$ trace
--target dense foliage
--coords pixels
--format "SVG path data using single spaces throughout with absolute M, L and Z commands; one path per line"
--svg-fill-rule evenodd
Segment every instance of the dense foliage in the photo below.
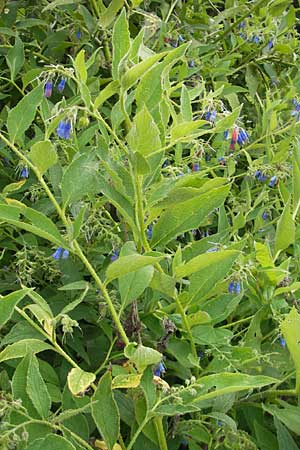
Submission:
M 300 450 L 300 328 L 298 271 L 300 266 L 299 223 L 300 195 L 300 100 L 298 3 L 285 0 L 176 0 L 170 1 L 106 0 L 0 1 L 0 192 L 0 366 L 0 449 L 53 450 L 91 449 L 114 450 L 233 450 Z

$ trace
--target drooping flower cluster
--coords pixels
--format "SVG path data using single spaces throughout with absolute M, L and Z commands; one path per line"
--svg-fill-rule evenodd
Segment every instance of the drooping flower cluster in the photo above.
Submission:
M 28 178 L 29 176 L 29 169 L 26 167 L 25 167 L 21 170 L 20 174 L 20 178 Z
M 231 293 L 240 294 L 241 290 L 241 286 L 240 282 L 234 281 L 230 281 L 229 285 L 228 286 L 228 292 Z
M 214 108 L 213 110 L 209 110 L 205 112 L 204 117 L 204 119 L 212 123 L 212 125 L 215 121 L 217 116 L 217 112 Z
M 68 139 L 70 138 L 71 130 L 71 121 L 69 120 L 61 120 L 58 125 L 57 129 L 56 130 L 58 136 L 63 139 Z
M 154 375 L 159 377 L 163 376 L 166 371 L 166 368 L 163 362 L 160 362 L 154 369 L 153 371 Z
M 56 251 L 52 254 L 52 257 L 57 260 L 62 259 L 67 259 L 69 256 L 69 251 L 66 249 L 61 248 L 63 247 L 58 247 Z
M 263 183 L 268 180 L 268 175 L 267 175 L 260 170 L 257 170 L 254 175 L 255 177 L 258 181 Z M 276 186 L 278 181 L 278 180 L 277 176 L 273 175 L 270 179 L 268 185 L 268 186 L 272 188 Z
M 230 150 L 234 150 L 237 142 L 240 147 L 242 147 L 245 143 L 249 142 L 249 136 L 247 132 L 242 128 L 238 127 L 234 127 L 233 131 L 232 132 L 230 144 Z M 224 131 L 224 138 L 227 139 L 229 135 L 229 130 Z
M 112 262 L 117 260 L 119 256 L 119 250 L 115 249 L 112 254 L 110 258 Z
M 44 95 L 46 98 L 50 98 L 52 96 L 53 90 L 53 81 L 50 79 L 48 79 L 45 84 L 44 89 Z M 61 78 L 57 86 L 57 88 L 58 92 L 62 93 L 65 87 L 66 83 L 66 78 Z

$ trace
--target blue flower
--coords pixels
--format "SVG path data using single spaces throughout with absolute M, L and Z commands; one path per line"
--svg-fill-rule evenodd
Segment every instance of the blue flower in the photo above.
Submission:
M 69 251 L 66 249 L 65 249 L 62 254 L 62 259 L 67 259 L 69 256 Z
M 62 78 L 59 83 L 57 87 L 57 89 L 60 93 L 63 92 L 64 88 L 65 88 L 66 80 L 65 78 Z
M 216 119 L 217 115 L 217 111 L 215 110 L 211 110 L 213 111 L 207 111 L 204 115 L 204 119 L 211 122 L 212 123 L 214 123 Z
M 255 177 L 258 181 L 263 182 L 265 182 L 267 179 L 268 178 L 267 175 L 266 175 L 259 170 L 258 169 L 255 173 Z
M 112 262 L 117 260 L 119 256 L 119 250 L 115 249 L 117 250 L 114 250 L 112 255 L 110 259 L 111 259 Z
M 52 254 L 52 256 L 54 259 L 59 260 L 61 257 L 63 252 L 63 248 L 62 247 L 58 247 L 56 251 Z
M 71 122 L 69 121 L 61 120 L 56 130 L 58 136 L 63 139 L 68 139 L 70 138 L 71 128 Z
M 194 163 L 192 166 L 192 171 L 195 172 L 196 172 L 200 171 L 200 167 L 199 163 Z
M 76 38 L 79 39 L 81 38 L 82 34 L 81 30 L 78 30 L 76 33 Z
M 159 377 L 163 376 L 166 371 L 166 368 L 163 362 L 160 362 L 154 369 L 153 374 L 154 372 L 154 375 Z
M 162 168 L 165 168 L 170 165 L 170 161 L 168 159 L 166 160 L 165 160 L 162 166 Z
M 153 224 L 150 224 L 148 227 L 147 232 L 147 236 L 150 241 L 152 239 L 153 229 Z
M 269 219 L 269 216 L 267 212 L 265 211 L 263 211 L 262 216 L 261 216 L 264 221 L 265 219 L 265 221 Z
M 178 41 L 174 39 L 172 39 L 169 41 L 170 45 L 174 48 L 177 48 L 178 46 Z
M 232 281 L 231 281 L 228 286 L 228 291 L 229 293 L 233 293 L 235 289 L 235 283 Z
M 286 342 L 284 338 L 282 337 L 280 337 L 279 340 L 280 342 L 280 346 L 284 348 L 285 346 L 286 348 Z
M 23 178 L 28 178 L 29 176 L 29 169 L 26 167 L 25 167 L 21 170 L 20 177 Z
M 224 131 L 224 136 L 223 134 L 224 138 L 225 139 L 227 140 L 229 137 L 229 129 L 228 129 Z
M 242 128 L 239 131 L 237 139 L 238 144 L 241 146 L 245 143 L 249 141 L 249 137 L 247 132 Z
M 178 40 L 181 42 L 185 42 L 185 40 L 182 35 L 178 35 Z
M 234 292 L 238 295 L 239 295 L 241 291 L 241 286 L 239 282 L 237 282 L 235 283 Z
M 260 40 L 259 36 L 255 35 L 254 35 L 251 40 L 253 43 L 257 44 L 261 41 Z
M 246 23 L 247 22 L 243 21 L 239 23 L 237 27 L 239 29 L 244 29 L 246 27 Z
M 194 60 L 190 60 L 189 62 L 188 60 L 188 67 L 190 68 L 194 68 L 195 66 L 195 61 Z
M 269 182 L 269 187 L 272 187 L 270 188 L 274 187 L 277 181 L 277 177 L 276 176 L 272 176 Z
M 49 81 L 46 81 L 44 89 L 44 94 L 46 98 L 47 98 L 51 97 L 52 93 L 53 83 L 51 80 L 47 80 Z
M 268 48 L 271 49 L 272 49 L 274 45 L 273 40 L 270 40 L 268 43 Z

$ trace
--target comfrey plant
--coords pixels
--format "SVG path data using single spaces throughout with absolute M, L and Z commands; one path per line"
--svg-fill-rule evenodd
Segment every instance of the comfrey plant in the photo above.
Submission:
M 0 18 L 3 33 L 1 69 L 0 191 L 0 364 L 0 447 L 32 450 L 42 448 L 123 450 L 280 449 L 285 441 L 290 448 L 300 447 L 297 400 L 300 394 L 299 342 L 300 319 L 298 299 L 300 176 L 298 101 L 289 106 L 300 85 L 296 68 L 299 53 L 296 11 L 290 2 L 243 0 L 238 8 L 226 2 L 162 2 L 44 2 L 38 17 L 35 5 L 9 1 Z M 265 50 L 271 38 L 275 45 Z

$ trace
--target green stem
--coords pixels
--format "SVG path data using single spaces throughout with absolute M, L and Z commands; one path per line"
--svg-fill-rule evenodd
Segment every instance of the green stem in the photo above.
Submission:
M 143 429 L 150 419 L 150 417 L 146 415 L 144 419 L 139 426 L 131 440 L 128 446 L 127 445 L 127 450 L 131 450 L 137 439 L 139 435 L 142 431 Z
M 298 394 L 296 395 L 300 395 L 300 370 L 296 370 L 296 383 L 295 392 Z
M 187 334 L 190 341 L 193 356 L 198 360 L 198 357 L 196 347 L 193 338 L 190 326 L 187 319 L 185 311 L 177 295 L 175 295 L 175 299 L 177 307 L 181 316 L 184 328 Z M 195 368 L 195 375 L 198 376 L 199 374 L 198 368 Z
M 162 422 L 163 418 L 162 416 L 158 416 L 154 418 L 154 422 L 157 433 L 160 449 L 161 450 L 168 450 L 167 442 L 166 439 L 163 427 L 163 423 Z

